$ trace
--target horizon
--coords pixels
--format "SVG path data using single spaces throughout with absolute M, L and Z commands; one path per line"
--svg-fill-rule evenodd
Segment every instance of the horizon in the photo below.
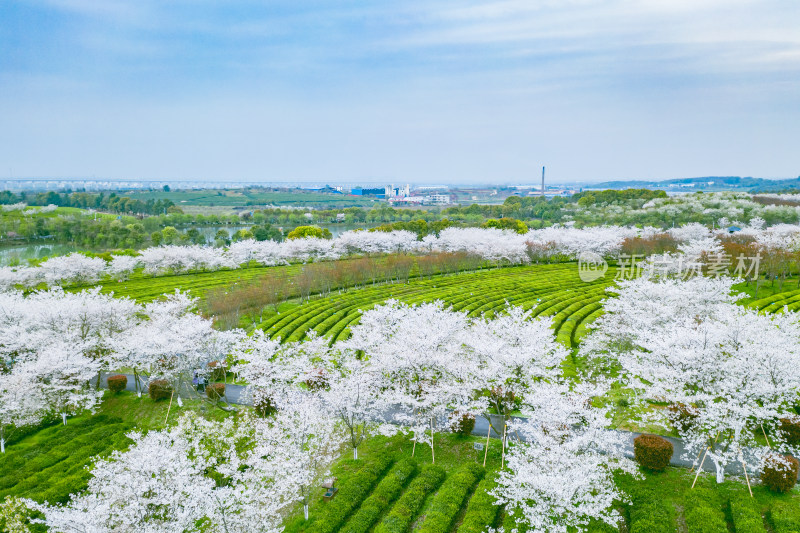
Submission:
M 119 176 L 105 179 L 160 181 L 214 181 L 511 184 L 535 182 L 546 164 L 550 183 L 649 181 L 708 176 L 755 176 L 767 179 L 792 179 L 800 174 L 796 147 L 800 138 L 800 7 L 790 0 L 746 1 L 734 5 L 720 0 L 661 2 L 650 0 L 493 1 L 464 3 L 446 0 L 392 4 L 351 0 L 331 6 L 320 1 L 260 3 L 244 0 L 217 5 L 123 0 L 11 0 L 0 5 L 0 87 L 0 107 L 5 127 L 0 130 L 0 176 L 48 176 L 63 180 L 81 176 Z

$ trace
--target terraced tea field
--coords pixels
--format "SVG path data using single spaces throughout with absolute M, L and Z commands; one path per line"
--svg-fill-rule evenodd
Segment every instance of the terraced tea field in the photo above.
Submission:
M 534 315 L 551 316 L 559 340 L 567 346 L 574 346 L 584 333 L 587 325 L 602 313 L 601 300 L 607 297 L 606 288 L 613 283 L 616 270 L 612 266 L 604 278 L 588 283 L 580 280 L 576 263 L 511 267 L 414 280 L 406 284 L 384 284 L 343 293 L 305 303 L 268 319 L 258 326 L 272 337 L 288 341 L 302 340 L 311 330 L 331 338 L 331 342 L 347 338 L 351 326 L 357 323 L 363 312 L 390 299 L 394 299 L 410 304 L 440 300 L 454 310 L 465 311 L 471 316 L 490 315 L 504 308 L 507 303 L 528 309 L 535 308 Z
M 483 452 L 473 448 L 474 439 L 465 439 L 449 435 L 437 435 L 436 464 L 431 461 L 430 447 L 418 446 L 414 458 L 409 443 L 402 438 L 373 437 L 363 445 L 364 454 L 359 460 L 343 459 L 334 466 L 333 473 L 338 479 L 339 491 L 332 501 L 324 502 L 321 492 L 311 499 L 309 521 L 304 520 L 301 508 L 297 508 L 285 522 L 285 533 L 414 533 L 479 533 L 502 526 L 507 531 L 517 528 L 522 533 L 533 531 L 518 523 L 514 515 L 496 503 L 490 492 L 496 485 L 496 475 L 501 465 L 500 448 L 495 441 L 490 448 L 487 464 L 483 466 Z M 616 506 L 623 518 L 619 528 L 595 521 L 586 528 L 586 533 L 673 533 L 677 531 L 702 532 L 793 533 L 800 525 L 800 499 L 795 493 L 777 496 L 760 485 L 753 487 L 753 498 L 749 495 L 747 486 L 739 480 L 730 480 L 718 485 L 710 473 L 700 477 L 695 488 L 691 488 L 694 475 L 686 469 L 670 468 L 662 473 L 645 473 L 644 478 L 636 480 L 626 475 L 617 476 L 618 483 L 631 497 L 631 502 Z

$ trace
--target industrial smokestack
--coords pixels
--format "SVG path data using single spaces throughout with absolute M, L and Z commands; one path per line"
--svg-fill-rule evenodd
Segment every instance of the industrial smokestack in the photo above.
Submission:
M 541 195 L 543 199 L 545 195 L 545 168 L 543 165 L 542 172 L 541 192 Z

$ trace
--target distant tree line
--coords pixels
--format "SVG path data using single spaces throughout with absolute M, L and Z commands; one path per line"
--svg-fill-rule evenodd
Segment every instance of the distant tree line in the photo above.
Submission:
M 61 207 L 73 207 L 85 209 L 93 209 L 122 214 L 146 214 L 150 215 L 182 212 L 171 200 L 165 199 L 141 201 L 124 196 L 119 196 L 113 192 L 107 195 L 105 193 L 71 192 L 60 193 L 53 191 L 35 193 L 22 191 L 18 194 L 8 191 L 1 191 L 0 196 L 0 204 L 6 205 L 10 204 L 23 203 L 33 206 L 55 205 Z

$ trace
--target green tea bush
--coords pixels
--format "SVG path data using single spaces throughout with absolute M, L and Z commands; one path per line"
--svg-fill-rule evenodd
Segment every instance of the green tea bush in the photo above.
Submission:
M 672 510 L 661 499 L 656 497 L 652 492 L 644 490 L 632 495 L 632 504 L 629 511 L 630 533 L 674 533 L 674 519 Z
M 395 500 L 399 497 L 403 490 L 417 472 L 418 468 L 416 462 L 411 459 L 404 459 L 396 464 L 392 470 L 382 479 L 373 492 L 361 505 L 356 514 L 352 516 L 345 526 L 341 531 L 345 533 L 367 533 Z
M 395 504 L 389 513 L 374 529 L 374 533 L 405 533 L 421 509 L 428 494 L 432 493 L 440 486 L 446 475 L 445 470 L 437 465 L 426 465 L 421 472 L 411 483 L 405 492 Z
M 687 492 L 684 499 L 684 517 L 688 530 L 697 533 L 728 533 L 727 524 L 725 517 L 721 507 L 718 495 L 714 492 L 708 489 L 697 488 Z
M 482 480 L 478 485 L 473 496 L 470 500 L 462 522 L 457 533 L 483 533 L 489 527 L 493 527 L 500 511 L 500 506 L 496 502 L 496 498 L 488 493 L 498 485 L 492 475 Z
M 731 497 L 729 503 L 731 515 L 735 528 L 736 533 L 764 533 L 764 526 L 763 519 L 758 505 L 754 499 L 750 497 L 749 493 L 741 493 Z
M 447 478 L 434 497 L 419 531 L 423 533 L 436 533 L 450 530 L 455 519 L 470 491 L 485 474 L 485 469 L 477 464 L 471 463 L 464 466 Z
M 770 520 L 774 533 L 796 533 L 800 532 L 800 502 L 793 500 L 791 501 L 780 501 L 775 503 L 770 510 Z
M 368 496 L 383 475 L 395 461 L 395 456 L 387 451 L 376 455 L 364 464 L 362 468 L 340 486 L 336 496 L 308 529 L 308 533 L 331 533 L 338 531 L 340 527 L 350 515 Z

